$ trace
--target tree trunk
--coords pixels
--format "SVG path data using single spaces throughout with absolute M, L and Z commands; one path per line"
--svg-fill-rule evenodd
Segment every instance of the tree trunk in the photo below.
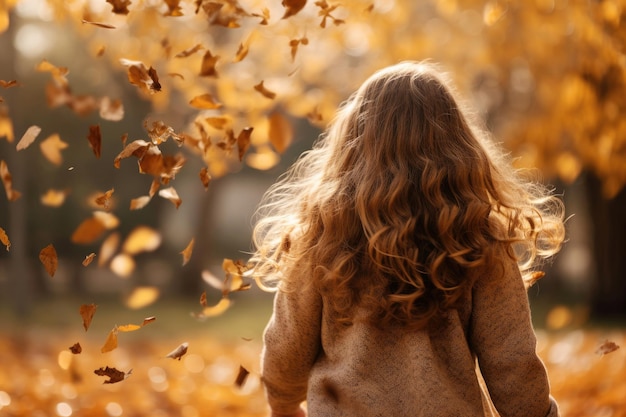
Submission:
M 587 175 L 587 190 L 590 220 L 592 225 L 593 249 L 596 275 L 593 280 L 591 299 L 591 314 L 593 318 L 601 320 L 622 319 L 626 318 L 626 188 L 610 200 L 603 197 L 599 179 L 592 175 Z

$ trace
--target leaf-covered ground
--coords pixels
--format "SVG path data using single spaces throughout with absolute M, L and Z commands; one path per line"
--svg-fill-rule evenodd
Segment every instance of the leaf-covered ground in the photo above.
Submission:
M 144 329 L 120 334 L 117 348 L 105 353 L 101 351 L 110 328 L 136 322 L 141 313 L 118 312 L 94 317 L 92 328 L 84 332 L 77 308 L 75 324 L 61 326 L 51 317 L 41 325 L 0 327 L 0 414 L 4 417 L 83 416 L 97 417 L 130 416 L 164 417 L 169 416 L 193 417 L 208 416 L 266 416 L 266 407 L 259 381 L 258 359 L 260 351 L 260 331 L 269 311 L 265 302 L 262 308 L 252 311 L 242 310 L 239 315 L 226 316 L 215 322 L 195 322 L 186 311 L 172 313 L 178 306 L 164 312 Z M 538 331 L 538 349 L 548 368 L 553 394 L 559 402 L 564 417 L 626 417 L 626 331 L 611 329 L 588 329 L 554 332 Z M 108 366 L 125 374 L 125 378 L 115 383 L 105 383 L 109 377 L 96 375 L 95 371 Z M 184 343 L 188 343 L 188 350 L 182 355 L 168 355 Z M 72 353 L 70 348 L 77 343 L 81 345 L 81 353 Z M 58 317 L 64 317 L 63 309 L 54 313 Z

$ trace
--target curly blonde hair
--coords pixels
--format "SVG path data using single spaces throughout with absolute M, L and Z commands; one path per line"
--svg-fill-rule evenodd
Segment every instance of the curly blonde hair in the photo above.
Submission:
M 499 148 L 492 143 L 485 131 L 473 125 L 455 97 L 450 83 L 436 65 L 426 62 L 403 62 L 374 73 L 339 109 L 334 120 L 310 151 L 304 153 L 298 160 L 265 195 L 257 212 L 258 219 L 253 232 L 255 276 L 265 283 L 278 281 L 280 287 L 297 289 L 301 285 L 316 285 L 339 320 L 349 321 L 356 304 L 370 309 L 372 323 L 382 326 L 397 324 L 421 328 L 442 312 L 453 307 L 470 283 L 471 270 L 498 262 L 502 248 L 518 262 L 524 278 L 530 280 L 534 268 L 559 250 L 564 238 L 563 203 L 546 187 L 522 177 Z

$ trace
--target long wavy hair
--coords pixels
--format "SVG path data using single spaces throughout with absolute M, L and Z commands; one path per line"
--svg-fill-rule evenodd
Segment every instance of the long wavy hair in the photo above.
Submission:
M 484 129 L 477 128 L 461 105 L 444 73 L 436 65 L 426 62 L 403 62 L 376 72 L 341 106 L 328 129 L 266 193 L 259 207 L 253 237 L 256 252 L 252 256 L 255 276 L 265 285 L 278 282 L 278 287 L 294 290 L 312 284 L 325 296 L 326 305 L 339 321 L 349 321 L 356 305 L 369 309 L 372 323 L 383 326 L 394 323 L 421 329 L 444 311 L 454 307 L 471 282 L 472 270 L 496 264 L 503 252 L 517 260 L 524 278 L 530 283 L 535 268 L 558 251 L 564 239 L 563 203 L 548 188 L 523 176 L 513 168 L 507 156 L 490 139 Z

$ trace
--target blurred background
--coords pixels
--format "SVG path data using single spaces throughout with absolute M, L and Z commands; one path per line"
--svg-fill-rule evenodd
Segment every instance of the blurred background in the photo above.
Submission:
M 280 1 L 242 0 L 5 0 L 0 2 L 0 172 L 5 192 L 0 194 L 0 348 L 0 414 L 9 416 L 138 415 L 216 415 L 264 415 L 257 365 L 261 331 L 270 314 L 272 296 L 253 285 L 244 292 L 230 283 L 245 282 L 240 269 L 249 256 L 253 211 L 265 191 L 321 133 L 338 105 L 375 70 L 399 61 L 429 59 L 445 67 L 475 114 L 515 158 L 515 164 L 562 195 L 566 205 L 568 242 L 552 264 L 545 266 L 546 276 L 529 290 L 541 353 L 549 369 L 555 392 L 567 416 L 626 416 L 626 358 L 607 341 L 619 346 L 626 312 L 626 121 L 624 0 L 533 0 L 528 2 L 469 0 Z M 158 317 L 154 324 L 120 336 L 120 348 L 101 353 L 102 344 L 115 326 L 141 322 L 148 316 Z M 131 380 L 105 385 L 91 370 L 105 365 L 134 368 Z M 181 362 L 162 358 L 184 340 L 190 341 L 190 352 Z M 88 333 L 83 327 L 79 307 L 92 304 L 99 305 Z M 88 347 L 81 356 L 69 354 L 67 348 L 79 339 Z M 251 372 L 245 385 L 234 383 L 241 365 Z M 120 395 L 128 388 L 134 397 Z

